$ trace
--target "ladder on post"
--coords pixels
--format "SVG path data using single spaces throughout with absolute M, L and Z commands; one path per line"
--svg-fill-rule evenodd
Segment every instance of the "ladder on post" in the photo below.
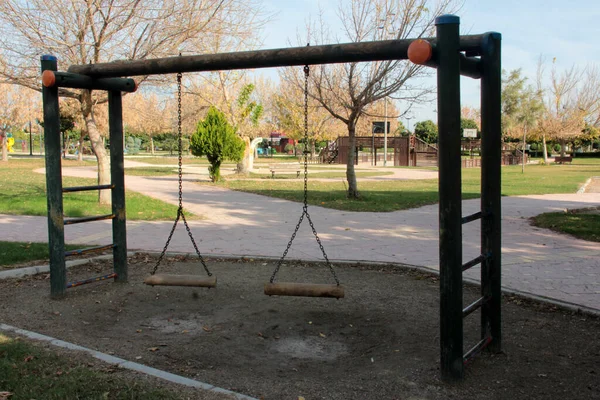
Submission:
M 136 90 L 135 82 L 131 79 L 114 78 L 104 79 L 94 79 L 87 76 L 61 72 L 57 72 L 57 60 L 55 56 L 45 55 L 41 57 L 43 106 L 45 130 L 45 149 L 50 267 L 51 297 L 59 297 L 65 294 L 66 289 L 94 282 L 113 279 L 117 282 L 127 282 L 127 259 L 123 137 L 122 110 L 122 91 L 132 92 Z M 62 175 L 60 135 L 59 87 L 108 91 L 110 147 L 111 175 L 111 183 L 107 185 L 98 185 L 75 187 L 63 187 Z M 111 190 L 112 214 L 78 218 L 65 218 L 63 210 L 63 194 L 94 190 Z M 65 252 L 64 226 L 103 220 L 112 220 L 112 243 Z M 65 262 L 66 257 L 103 251 L 113 250 L 113 273 L 68 283 Z
M 424 65 L 435 65 L 437 69 L 438 89 L 439 161 L 440 257 L 440 342 L 442 378 L 446 380 L 462 379 L 464 375 L 464 365 L 485 348 L 497 352 L 501 350 L 501 149 L 501 95 L 500 34 L 492 32 L 484 34 L 476 45 L 465 49 L 461 48 L 459 32 L 459 17 L 444 14 L 436 19 L 437 38 L 435 62 L 424 61 Z M 481 211 L 462 217 L 461 149 L 460 136 L 460 76 L 463 72 L 468 76 L 481 79 L 482 160 L 481 165 Z M 479 256 L 464 263 L 462 259 L 462 225 L 481 219 L 481 250 Z M 465 307 L 463 303 L 463 272 L 481 263 L 481 297 Z M 463 319 L 479 309 L 481 310 L 481 331 L 480 340 L 463 354 Z M 431 57 L 432 48 L 428 43 L 416 42 L 415 49 L 424 48 Z

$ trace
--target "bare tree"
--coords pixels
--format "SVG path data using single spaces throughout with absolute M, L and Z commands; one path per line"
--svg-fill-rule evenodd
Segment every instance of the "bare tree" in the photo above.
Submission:
M 271 102 L 271 115 L 277 128 L 283 130 L 287 136 L 293 139 L 302 139 L 304 136 L 304 97 L 301 88 L 292 84 L 286 80 L 282 79 L 277 93 L 273 95 Z M 307 120 L 309 140 L 330 140 L 343 134 L 345 130 L 345 126 L 339 120 L 335 118 L 317 101 L 313 99 L 309 99 Z
M 24 88 L 4 83 L 0 83 L 0 139 L 2 150 L 2 161 L 8 161 L 8 134 L 23 128 L 26 123 L 39 116 L 38 110 L 35 106 L 35 100 L 33 99 L 34 91 Z
M 155 154 L 153 137 L 156 135 L 168 131 L 173 131 L 172 119 L 166 117 L 173 114 L 168 102 L 160 99 L 156 93 L 137 93 L 126 97 L 123 106 L 124 119 L 129 127 L 134 131 L 141 132 L 149 136 L 150 140 L 150 148 L 151 154 Z
M 584 110 L 586 122 L 591 126 L 596 128 L 600 128 L 600 67 L 597 65 L 591 65 L 586 67 L 584 75 L 581 81 L 578 93 L 577 106 L 580 110 Z
M 121 59 L 142 59 L 177 55 L 181 52 L 201 53 L 213 47 L 214 38 L 224 38 L 228 41 L 241 44 L 253 37 L 260 24 L 258 0 L 81 0 L 57 0 L 50 2 L 42 0 L 3 0 L 0 4 L 0 54 L 4 61 L 0 66 L 0 75 L 8 82 L 39 90 L 39 54 L 49 53 L 57 56 L 62 65 L 105 62 Z M 93 150 L 98 160 L 98 179 L 100 184 L 109 183 L 109 161 L 95 117 L 95 106 L 107 101 L 105 94 L 83 90 L 60 90 L 60 95 L 75 99 L 79 104 L 84 127 L 90 138 Z M 110 203 L 110 192 L 101 191 L 99 197 L 100 203 Z
M 581 135 L 585 124 L 585 118 L 587 111 L 581 107 L 580 94 L 583 71 L 574 66 L 560 73 L 556 69 L 555 65 L 552 66 L 548 86 L 543 86 L 544 69 L 543 63 L 541 59 L 538 68 L 538 90 L 544 103 L 544 110 L 538 122 L 538 128 L 542 137 L 544 161 L 548 161 L 546 143 L 547 139 L 558 141 L 561 145 L 561 155 L 564 155 L 566 143 L 571 140 Z
M 425 74 L 424 67 L 405 61 L 390 60 L 378 62 L 325 65 L 312 67 L 310 74 L 310 96 L 321 104 L 331 115 L 345 124 L 348 132 L 350 148 L 347 166 L 348 198 L 358 198 L 359 194 L 354 167 L 357 123 L 369 104 L 388 97 L 402 100 L 412 103 L 426 100 L 432 90 L 415 84 L 411 79 Z M 416 38 L 433 34 L 435 18 L 443 13 L 456 11 L 458 5 L 456 0 L 440 0 L 436 2 L 425 0 L 348 0 L 340 3 L 339 16 L 343 25 L 344 37 L 336 40 L 356 42 L 390 39 Z M 318 25 L 310 28 L 309 42 L 313 44 L 328 43 L 332 41 L 325 22 L 321 18 Z M 299 86 L 303 81 L 302 75 L 297 73 L 298 69 L 287 69 L 287 78 L 295 80 Z

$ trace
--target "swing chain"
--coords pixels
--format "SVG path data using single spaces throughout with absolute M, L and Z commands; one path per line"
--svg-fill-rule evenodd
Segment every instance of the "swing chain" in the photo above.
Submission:
M 179 187 L 177 216 L 164 247 L 151 274 L 151 276 L 155 274 L 167 250 L 179 220 L 182 219 L 188 235 L 197 254 L 208 276 L 212 276 L 198 248 L 188 224 L 183 211 L 183 205 L 182 198 L 183 196 L 182 183 L 182 106 L 181 102 L 182 96 L 182 73 L 177 73 L 177 108 L 178 118 L 177 122 L 178 128 L 178 181 Z
M 182 187 L 182 107 L 181 102 L 182 94 L 181 90 L 182 74 L 178 72 L 177 77 L 177 89 L 178 93 L 177 98 L 177 107 L 178 119 L 177 123 L 178 129 L 178 172 L 179 192 L 178 196 L 179 201 L 178 208 L 178 215 L 179 213 L 183 214 L 182 198 L 183 194 Z
M 304 96 L 304 140 L 305 144 L 304 149 L 304 188 L 303 211 L 289 242 L 270 279 L 270 282 L 273 283 L 278 272 L 296 236 L 305 216 L 309 222 L 310 226 L 322 253 L 328 267 L 338 287 L 340 284 L 339 280 L 327 255 L 308 212 L 308 153 L 309 155 L 308 146 L 308 82 L 310 73 L 310 69 L 308 65 L 305 65 L 303 70 L 305 75 Z

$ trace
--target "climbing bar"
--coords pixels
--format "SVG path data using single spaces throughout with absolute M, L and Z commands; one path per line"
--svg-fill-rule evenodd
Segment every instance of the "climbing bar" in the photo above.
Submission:
M 67 283 L 66 288 L 70 288 L 83 285 L 100 281 L 102 281 L 117 277 L 117 273 L 111 273 L 109 274 L 97 277 L 87 279 L 79 281 L 69 282 Z
M 210 71 L 280 67 L 286 66 L 393 60 L 403 60 L 408 59 L 407 51 L 413 39 L 403 39 L 393 40 L 296 47 L 289 48 L 210 54 L 171 57 L 141 60 L 123 60 L 106 63 L 71 65 L 68 69 L 69 73 L 81 74 L 96 78 L 108 78 L 115 77 Z M 471 53 L 481 53 L 484 35 L 468 35 L 460 37 L 460 51 L 467 51 Z M 436 44 L 436 39 L 431 38 L 426 40 Z
M 113 244 L 109 244 L 111 245 L 107 245 L 92 247 L 87 248 L 68 251 L 65 252 L 65 257 L 67 257 L 76 255 L 80 255 L 97 252 L 112 249 L 116 246 Z
M 478 354 L 482 351 L 492 342 L 492 338 L 489 336 L 487 336 L 479 342 L 472 348 L 466 353 L 463 356 L 463 364 L 467 364 L 469 362 Z
M 106 215 L 95 216 L 78 218 L 66 219 L 64 221 L 64 225 L 70 225 L 89 222 L 104 220 L 116 218 L 114 214 L 108 214 Z
M 100 190 L 109 189 L 114 189 L 114 185 L 110 184 L 109 184 L 104 185 L 83 186 L 73 187 L 63 187 L 61 192 L 66 193 L 84 191 Z
M 469 269 L 474 266 L 479 264 L 485 260 L 486 258 L 486 256 L 485 255 L 481 255 L 462 265 L 462 270 L 463 272 Z
M 215 288 L 217 284 L 217 280 L 216 277 L 209 277 L 205 278 L 197 275 L 178 275 L 158 274 L 147 277 L 144 281 L 144 283 L 151 286 L 176 286 L 199 287 Z
M 490 297 L 485 296 L 480 298 L 463 309 L 462 313 L 464 318 L 470 314 L 478 309 L 490 300 Z
M 127 92 L 135 92 L 137 88 L 134 79 L 124 78 L 110 78 L 94 79 L 85 75 L 74 74 L 74 73 L 45 70 L 42 74 L 42 84 L 46 87 L 61 87 L 81 89 L 103 90 Z
M 462 224 L 465 224 L 482 218 L 483 214 L 481 211 L 480 211 L 473 214 L 466 216 L 462 218 Z
M 434 68 L 437 68 L 438 64 L 436 54 L 435 40 L 428 39 L 417 39 L 412 42 L 408 48 L 407 53 L 409 60 L 415 64 L 422 65 Z M 460 74 L 475 79 L 481 78 L 481 63 L 478 58 L 468 57 L 461 53 L 459 54 L 460 62 Z
M 344 287 L 339 285 L 319 284 L 295 283 L 266 283 L 264 286 L 264 294 L 271 296 L 273 295 L 284 296 L 316 297 L 343 298 L 344 296 Z

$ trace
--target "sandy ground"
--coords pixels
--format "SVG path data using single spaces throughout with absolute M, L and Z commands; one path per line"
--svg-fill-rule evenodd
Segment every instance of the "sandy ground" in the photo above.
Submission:
M 339 266 L 335 269 L 346 289 L 346 298 L 339 300 L 263 296 L 263 283 L 270 278 L 275 263 L 259 261 L 221 261 L 210 258 L 207 263 L 220 282 L 216 289 L 149 287 L 142 283 L 156 261 L 143 254 L 130 259 L 130 283 L 121 285 L 108 282 L 74 288 L 64 300 L 50 301 L 48 276 L 0 282 L 0 321 L 39 332 L 141 363 L 263 399 L 386 399 L 600 399 L 600 323 L 598 319 L 507 296 L 503 302 L 503 354 L 484 353 L 467 366 L 465 382 L 458 384 L 443 384 L 439 378 L 439 283 L 436 277 L 397 267 L 354 265 Z M 281 281 L 332 282 L 329 272 L 323 265 L 286 263 L 277 277 Z M 158 271 L 182 274 L 204 272 L 196 260 L 168 259 Z M 111 266 L 105 261 L 98 261 L 69 271 L 70 278 L 77 279 L 107 272 Z M 479 339 L 477 311 L 465 320 L 465 350 Z M 464 298 L 465 305 L 478 296 L 478 288 L 466 287 Z

